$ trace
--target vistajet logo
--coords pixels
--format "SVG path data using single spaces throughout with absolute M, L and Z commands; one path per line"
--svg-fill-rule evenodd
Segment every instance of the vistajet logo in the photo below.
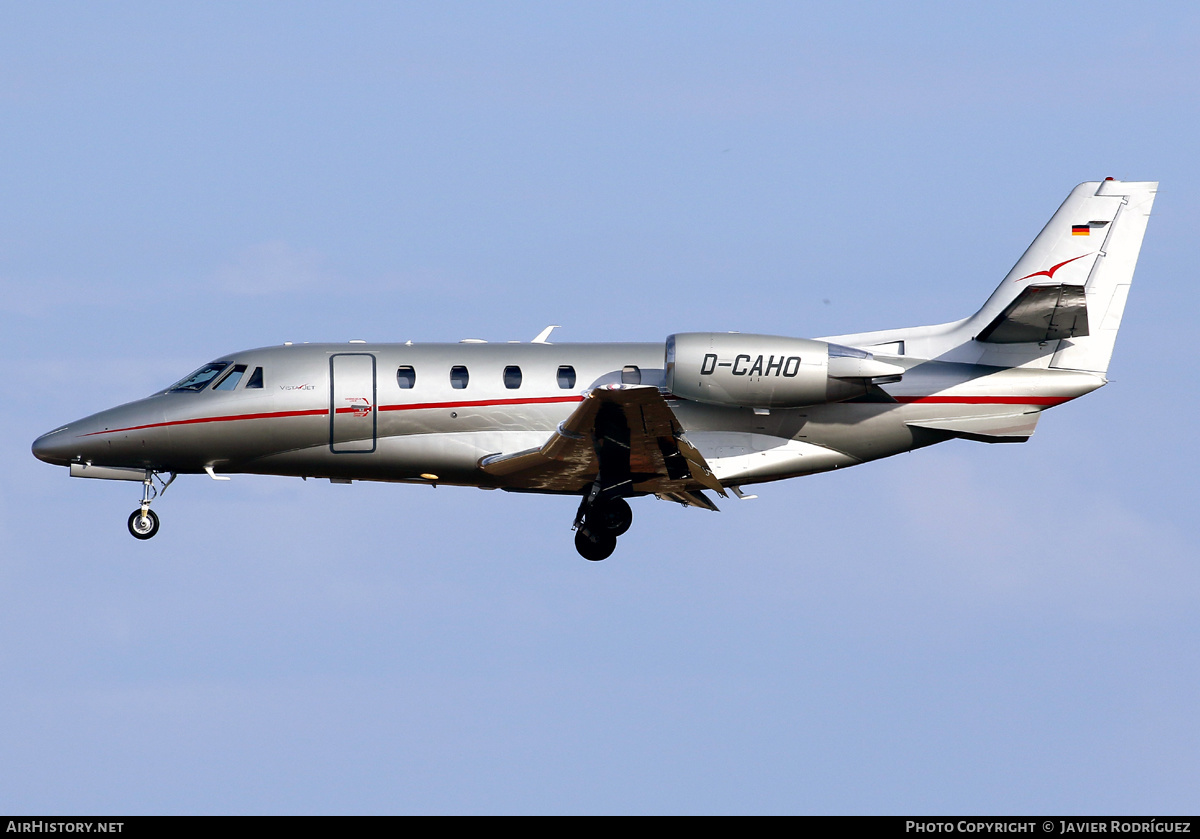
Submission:
M 1017 282 L 1040 276 L 1045 276 L 1053 280 L 1054 273 L 1064 266 L 1070 263 L 1092 254 L 1088 253 L 1064 261 L 1057 264 L 1046 270 L 1035 272 L 1018 279 Z

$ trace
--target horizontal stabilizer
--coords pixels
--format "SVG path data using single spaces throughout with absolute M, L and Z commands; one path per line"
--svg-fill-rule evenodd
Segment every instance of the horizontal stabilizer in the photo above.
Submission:
M 947 432 L 956 437 L 982 442 L 1024 442 L 1033 434 L 1040 416 L 1040 410 L 1025 413 L 924 420 L 907 422 L 907 426 Z
M 977 340 L 990 343 L 1037 343 L 1068 338 L 1089 336 L 1089 331 L 1085 287 L 1081 285 L 1065 285 L 1036 285 L 1027 287 L 978 335 Z

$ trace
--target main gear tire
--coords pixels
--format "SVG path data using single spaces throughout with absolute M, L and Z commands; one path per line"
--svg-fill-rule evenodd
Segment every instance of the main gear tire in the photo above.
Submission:
M 581 528 L 576 531 L 575 538 L 575 547 L 583 558 L 593 562 L 603 560 L 609 557 L 615 549 L 617 542 L 616 537 L 608 533 L 603 533 L 594 534 L 586 528 Z
M 614 538 L 622 535 L 628 531 L 632 523 L 632 510 L 626 500 L 622 498 L 615 498 L 591 510 L 587 516 L 588 527 L 610 534 Z

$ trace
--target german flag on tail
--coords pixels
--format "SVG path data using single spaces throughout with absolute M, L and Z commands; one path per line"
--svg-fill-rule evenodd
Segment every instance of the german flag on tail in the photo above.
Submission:
M 1104 221 L 1097 221 L 1093 220 L 1083 224 L 1076 224 L 1072 225 L 1072 236 L 1089 236 L 1092 229 L 1097 229 L 1105 227 L 1110 222 Z

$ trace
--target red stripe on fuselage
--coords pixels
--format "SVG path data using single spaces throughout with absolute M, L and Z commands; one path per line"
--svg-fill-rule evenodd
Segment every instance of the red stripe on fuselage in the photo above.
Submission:
M 517 398 L 468 401 L 382 405 L 377 407 L 379 411 L 396 411 L 547 404 L 582 402 L 583 396 L 574 396 Z M 896 402 L 907 404 L 1001 404 L 1055 406 L 1075 397 L 987 396 L 896 396 Z M 205 423 L 312 416 L 328 416 L 328 409 L 272 412 L 194 418 L 170 421 L 92 432 L 80 436 L 91 436 L 173 426 Z M 335 409 L 339 413 L 350 413 L 358 409 L 347 407 Z
M 262 419 L 271 419 L 304 416 L 328 416 L 329 409 L 314 409 L 312 410 L 271 412 L 194 418 L 170 421 L 92 432 L 80 436 L 89 436 L 192 424 Z M 378 411 L 388 411 L 477 407 L 535 404 L 550 404 L 582 401 L 582 396 L 565 396 L 561 397 L 505 399 L 431 403 L 420 403 L 378 406 Z M 338 407 L 336 413 L 349 413 L 363 409 L 351 407 Z
M 327 415 L 329 410 L 321 409 L 315 410 L 275 412 L 195 418 L 162 422 L 122 428 L 93 432 L 80 436 L 92 436 L 104 434 L 191 424 L 217 422 L 302 416 L 308 416 Z

